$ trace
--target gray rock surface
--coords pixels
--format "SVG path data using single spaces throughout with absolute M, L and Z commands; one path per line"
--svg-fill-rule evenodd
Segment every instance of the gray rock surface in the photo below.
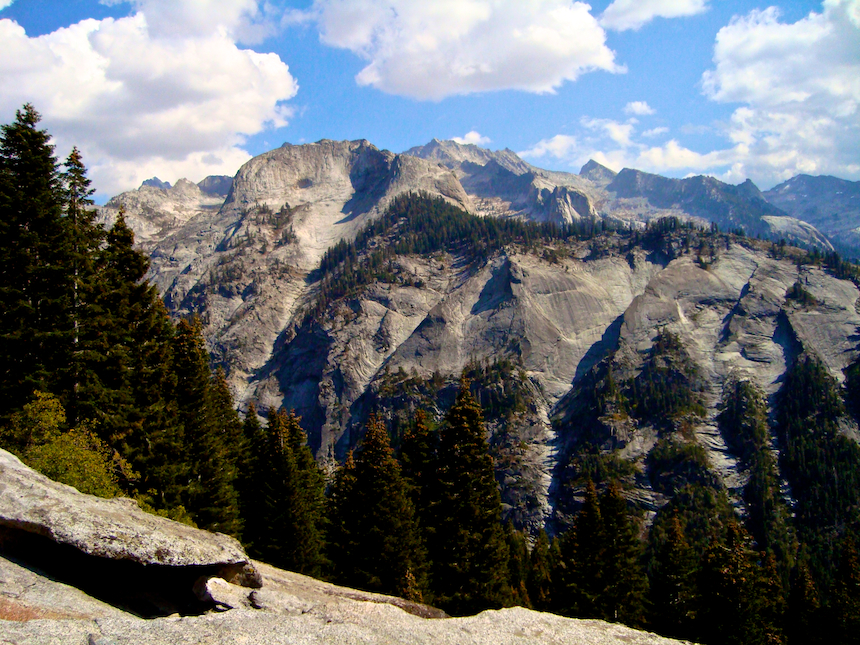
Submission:
M 793 216 L 813 226 L 826 235 L 836 244 L 840 251 L 852 257 L 860 257 L 860 182 L 853 182 L 830 176 L 799 175 L 767 191 L 763 195 L 768 201 Z
M 103 500 L 101 505 L 63 485 L 50 482 L 0 451 L 0 483 L 3 503 L 0 547 L 0 643 L 19 645 L 139 645 L 174 645 L 178 643 L 236 644 L 253 643 L 287 644 L 332 643 L 383 645 L 403 642 L 467 644 L 512 643 L 550 644 L 570 642 L 592 645 L 669 644 L 676 642 L 601 621 L 580 621 L 522 609 L 492 610 L 472 617 L 452 619 L 434 608 L 402 599 L 340 587 L 256 562 L 248 563 L 258 574 L 260 588 L 241 587 L 213 574 L 199 578 L 194 590 L 210 609 L 204 613 L 181 614 L 145 619 L 127 611 L 105 591 L 127 582 L 122 579 L 85 580 L 87 588 L 102 589 L 101 600 L 42 571 L 49 555 L 39 550 L 26 564 L 7 554 L 9 526 L 34 530 L 33 520 L 51 528 L 47 536 L 90 554 L 117 555 L 116 541 L 136 545 L 137 558 L 147 558 L 146 553 L 167 549 L 162 536 L 173 535 L 175 556 L 159 556 L 156 562 L 170 561 L 168 568 L 179 568 L 190 561 L 211 562 L 212 541 L 223 542 L 222 537 L 157 518 L 157 524 L 127 503 Z M 57 508 L 61 501 L 72 508 L 66 513 Z M 170 594 L 170 589 L 150 589 L 150 593 Z M 32 496 L 44 495 L 41 508 Z M 87 537 L 68 540 L 68 536 L 87 533 Z M 84 529 L 88 520 L 93 529 Z
M 139 189 L 126 192 L 109 200 L 99 211 L 98 221 L 109 227 L 113 224 L 120 210 L 124 210 L 127 223 L 135 231 L 136 245 L 150 253 L 160 241 L 180 228 L 195 216 L 202 215 L 214 215 L 224 202 L 224 196 L 205 192 L 187 179 L 179 179 L 172 188 L 168 183 L 160 187 L 145 182 Z
M 72 547 L 89 556 L 152 565 L 221 567 L 236 574 L 245 566 L 249 567 L 247 574 L 251 583 L 255 576 L 248 557 L 239 543 L 229 536 L 202 531 L 142 511 L 134 500 L 125 498 L 105 499 L 83 494 L 69 486 L 55 482 L 25 466 L 17 457 L 0 449 L 0 534 L 5 535 L 11 530 L 44 537 L 56 543 Z
M 175 616 L 145 620 L 79 595 L 72 604 L 58 605 L 56 588 L 62 584 L 40 577 L 41 598 L 28 597 L 26 604 L 0 583 L 0 642 L 18 645 L 140 645 L 175 645 L 179 643 L 204 643 L 208 645 L 260 643 L 275 645 L 334 644 L 392 645 L 406 642 L 449 645 L 554 645 L 566 642 L 581 645 L 676 645 L 681 642 L 597 620 L 576 620 L 520 608 L 484 612 L 472 617 L 448 618 L 434 609 L 390 597 L 340 587 L 257 563 L 263 577 L 263 588 L 255 592 L 235 586 L 230 592 L 234 598 L 248 597 L 248 603 L 233 609 L 222 608 L 199 616 Z M 7 576 L 11 563 L 0 557 L 0 576 Z M 67 597 L 77 590 L 65 590 Z
M 175 315 L 199 314 L 214 361 L 228 366 L 231 386 L 242 406 L 253 400 L 262 409 L 282 406 L 299 414 L 319 460 L 341 458 L 359 439 L 368 409 L 400 375 L 425 381 L 436 375 L 453 382 L 470 363 L 507 357 L 522 367 L 529 408 L 516 419 L 514 466 L 497 471 L 506 506 L 527 508 L 525 523 L 535 529 L 553 514 L 559 447 L 570 438 L 559 435 L 559 405 L 606 352 L 622 350 L 635 374 L 661 325 L 679 334 L 708 380 L 707 414 L 695 431 L 726 486 L 736 491 L 746 480 L 718 433 L 714 419 L 726 379 L 737 373 L 751 377 L 770 395 L 776 391 L 787 366 L 801 348 L 822 358 L 837 379 L 858 351 L 851 339 L 860 320 L 855 307 L 857 288 L 814 268 L 798 272 L 796 260 L 770 258 L 769 245 L 750 240 L 719 250 L 700 267 L 697 250 L 677 245 L 673 255 L 623 248 L 617 236 L 555 248 L 508 248 L 478 265 L 466 257 L 444 253 L 423 257 L 396 257 L 390 267 L 401 279 L 368 285 L 349 297 L 329 303 L 315 325 L 302 325 L 307 311 L 316 304 L 320 286 L 313 271 L 328 248 L 352 239 L 398 195 L 421 189 L 477 214 L 560 222 L 601 218 L 635 228 L 666 214 L 702 223 L 710 217 L 726 228 L 745 226 L 830 247 L 819 233 L 766 202 L 752 181 L 733 187 L 711 178 L 668 179 L 627 169 L 616 175 L 598 164 L 586 164 L 581 175 L 543 171 L 524 162 L 509 150 L 495 152 L 441 140 L 398 155 L 377 149 L 366 141 L 338 142 L 324 140 L 310 145 L 286 145 L 249 161 L 235 176 L 229 196 L 219 210 L 200 210 L 155 242 L 150 275 Z M 654 442 L 653 431 L 616 427 L 622 457 L 639 464 Z M 801 277 L 822 305 L 806 311 L 785 301 L 786 290 Z M 652 509 L 663 503 L 647 486 L 632 493 Z M 491 423 L 489 433 L 507 430 Z

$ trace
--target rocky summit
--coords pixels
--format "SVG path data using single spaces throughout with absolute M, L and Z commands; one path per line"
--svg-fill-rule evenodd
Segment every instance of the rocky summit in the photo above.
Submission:
M 238 171 L 223 202 L 182 179 L 169 190 L 146 186 L 111 200 L 102 215 L 109 220 L 121 205 L 151 256 L 150 275 L 174 316 L 199 315 L 214 362 L 224 366 L 239 402 L 296 410 L 319 460 L 340 459 L 359 441 L 367 414 L 381 410 L 392 421 L 420 406 L 441 418 L 462 374 L 484 380 L 486 405 L 503 395 L 519 402 L 511 407 L 485 410 L 507 517 L 533 529 L 567 522 L 562 511 L 580 492 L 568 490 L 567 472 L 583 430 L 574 422 L 589 383 L 598 382 L 609 361 L 628 384 L 639 378 L 661 329 L 677 336 L 697 377 L 702 407 L 683 427 L 705 451 L 709 466 L 739 505 L 748 475 L 718 430 L 717 418 L 725 389 L 740 379 L 751 379 L 773 402 L 789 366 L 800 355 L 816 356 L 839 383 L 857 354 L 855 332 L 860 322 L 858 286 L 785 243 L 803 244 L 820 258 L 833 249 L 825 235 L 774 206 L 750 181 L 735 187 L 707 177 L 669 179 L 626 168 L 617 174 L 592 161 L 577 175 L 542 170 L 526 163 L 509 150 L 495 152 L 440 140 L 399 155 L 379 150 L 366 141 L 324 142 L 298 146 L 286 145 L 251 160 Z M 430 251 L 396 249 L 396 244 L 428 235 L 409 230 L 405 217 L 384 218 L 400 196 L 421 193 L 477 216 L 542 224 L 551 237 L 488 247 L 487 240 L 466 240 Z M 604 414 L 596 449 L 632 464 L 638 473 L 632 494 L 649 513 L 666 502 L 648 475 L 648 458 L 660 434 L 648 419 L 624 420 L 621 412 L 614 421 Z M 365 267 L 361 283 L 333 289 L 348 269 Z M 856 425 L 845 419 L 843 432 L 857 437 Z M 576 228 L 579 233 L 562 239 L 551 235 Z
M 197 643 L 223 644 L 254 643 L 288 644 L 359 643 L 379 645 L 399 643 L 502 644 L 579 643 L 583 645 L 669 645 L 677 641 L 596 620 L 576 620 L 519 608 L 489 611 L 467 618 L 450 618 L 434 608 L 400 599 L 344 588 L 248 560 L 235 540 L 142 513 L 131 499 L 97 499 L 51 481 L 21 464 L 14 456 L 0 450 L 0 641 L 20 645 L 119 645 Z

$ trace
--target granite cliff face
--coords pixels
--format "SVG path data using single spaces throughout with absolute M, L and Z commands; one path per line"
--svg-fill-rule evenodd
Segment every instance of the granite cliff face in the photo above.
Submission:
M 772 396 L 800 351 L 819 357 L 837 379 L 857 354 L 858 288 L 820 268 L 772 251 L 770 243 L 679 230 L 656 243 L 646 242 L 645 222 L 666 215 L 719 222 L 720 227 L 774 231 L 791 219 L 764 200 L 755 185 L 730 186 L 709 178 L 672 180 L 627 170 L 615 174 L 596 163 L 586 164 L 581 176 L 537 170 L 512 154 L 437 141 L 403 155 L 378 150 L 366 141 L 321 143 L 282 147 L 249 161 L 237 174 L 220 209 L 199 209 L 183 221 L 142 230 L 153 261 L 150 273 L 174 315 L 200 315 L 215 362 L 226 366 L 240 405 L 281 406 L 298 412 L 319 460 L 339 459 L 360 439 L 367 414 L 378 409 L 395 421 L 420 405 L 441 417 L 464 370 L 480 381 L 488 401 L 515 395 L 517 405 L 507 412 L 486 414 L 507 516 L 530 528 L 565 523 L 563 508 L 578 491 L 568 491 L 563 469 L 579 430 L 570 418 L 591 374 L 612 355 L 630 377 L 639 373 L 659 329 L 679 336 L 704 382 L 705 413 L 692 422 L 692 436 L 706 449 L 710 465 L 738 503 L 746 476 L 717 430 L 715 419 L 724 386 L 736 378 L 750 378 Z M 319 261 L 336 243 L 353 241 L 366 224 L 376 221 L 396 196 L 420 190 L 475 214 L 552 222 L 616 222 L 638 231 L 539 245 L 512 244 L 477 259 L 465 249 L 388 256 L 385 275 L 344 295 L 328 298 Z M 639 470 L 635 495 L 643 508 L 653 510 L 665 501 L 644 476 L 647 455 L 656 442 L 656 431 L 646 423 L 611 423 L 601 449 L 625 460 Z M 137 205 L 154 187 L 119 196 L 135 220 L 163 222 Z M 395 230 L 375 236 L 358 256 L 394 245 L 399 234 Z M 797 281 L 813 296 L 816 306 L 801 306 L 785 296 Z M 817 230 L 798 226 L 807 239 L 829 248 Z M 170 191 L 200 189 L 178 182 Z
M 860 257 L 860 182 L 853 182 L 829 176 L 819 176 L 799 175 L 771 189 L 763 194 L 768 201 L 793 216 L 815 227 L 830 238 L 841 252 L 851 257 Z
M 108 226 L 113 224 L 121 208 L 125 213 L 127 221 L 135 232 L 136 242 L 142 250 L 151 251 L 159 242 L 197 216 L 212 216 L 219 210 L 229 189 L 230 179 L 222 177 L 208 177 L 196 185 L 186 179 L 179 179 L 174 186 L 155 178 L 146 181 L 138 190 L 127 192 L 113 198 L 100 210 L 99 219 Z

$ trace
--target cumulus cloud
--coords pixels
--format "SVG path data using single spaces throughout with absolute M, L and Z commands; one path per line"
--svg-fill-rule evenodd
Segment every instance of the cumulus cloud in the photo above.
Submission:
M 259 0 L 101 0 L 103 4 L 112 5 L 128 4 L 133 6 L 136 11 L 145 15 L 150 32 L 165 36 L 182 37 L 204 37 L 214 33 L 225 35 L 240 42 L 256 42 L 273 32 L 275 24 L 274 17 L 274 10 L 267 2 L 260 7 Z
M 649 106 L 647 102 L 643 101 L 635 101 L 629 103 L 625 106 L 624 111 L 626 114 L 642 116 L 652 115 L 655 114 L 655 110 Z
M 2 10 L 10 6 L 15 1 L 13 0 L 0 0 L 0 10 Z
M 581 74 L 595 70 L 623 72 L 605 42 L 606 34 L 591 14 L 589 4 L 567 0 L 494 0 L 433 0 L 316 0 L 309 14 L 319 25 L 322 41 L 328 45 L 350 50 L 369 62 L 355 78 L 360 85 L 374 87 L 388 93 L 424 100 L 439 100 L 448 96 L 507 89 L 549 94 L 566 81 L 575 81 Z M 293 12 L 290 21 L 298 20 Z
M 453 137 L 453 141 L 459 144 L 472 144 L 480 146 L 490 144 L 491 139 L 482 135 L 476 131 L 472 130 L 462 137 Z
M 798 173 L 830 174 L 860 176 L 860 111 L 860 0 L 825 0 L 822 13 L 813 13 L 794 23 L 781 23 L 779 11 L 775 7 L 734 19 L 718 33 L 714 53 L 715 68 L 705 73 L 702 85 L 707 96 L 715 101 L 744 103 L 732 115 L 726 134 L 735 145 L 734 177 L 745 175 L 765 177 L 774 183 Z
M 518 153 L 520 156 L 539 159 L 548 157 L 558 160 L 564 160 L 575 158 L 580 151 L 581 147 L 577 138 L 573 136 L 559 134 L 551 138 L 542 140 L 527 150 Z
M 668 132 L 668 128 L 662 127 L 644 131 L 640 135 L 637 130 L 638 122 L 634 117 L 624 121 L 586 117 L 580 120 L 581 131 L 576 135 L 559 135 L 541 141 L 519 154 L 527 158 L 540 159 L 545 163 L 565 166 L 576 169 L 580 167 L 591 158 L 610 168 L 618 170 L 625 167 L 635 168 L 657 173 L 705 172 L 716 167 L 727 166 L 731 160 L 730 151 L 719 151 L 702 154 L 689 149 L 673 139 L 659 146 L 643 143 L 639 137 L 651 137 Z
M 600 17 L 600 24 L 606 28 L 619 31 L 630 30 L 637 30 L 655 18 L 659 17 L 672 18 L 696 15 L 707 10 L 707 0 L 615 0 L 606 9 Z
M 248 32 L 259 17 L 254 3 L 246 0 L 211 0 L 207 8 L 221 10 L 219 17 L 210 16 L 196 1 L 139 0 L 136 14 L 120 19 L 87 20 L 39 37 L 29 37 L 21 26 L 10 20 L 0 20 L 0 114 L 6 123 L 24 102 L 31 102 L 41 112 L 62 156 L 75 144 L 81 149 L 98 192 L 111 194 L 134 187 L 155 173 L 174 180 L 182 176 L 197 180 L 208 174 L 233 174 L 249 156 L 242 148 L 244 137 L 270 126 L 285 126 L 291 111 L 284 102 L 295 96 L 299 86 L 276 54 L 262 54 L 237 46 L 239 34 Z
M 750 178 L 765 189 L 797 174 L 830 174 L 852 179 L 860 178 L 860 0 L 825 0 L 822 13 L 813 13 L 794 23 L 781 23 L 779 11 L 773 8 L 735 18 L 718 33 L 714 53 L 714 68 L 704 75 L 702 87 L 706 96 L 713 101 L 740 103 L 726 123 L 704 127 L 680 127 L 682 134 L 721 133 L 727 141 L 724 148 L 702 152 L 693 150 L 674 138 L 656 147 L 643 140 L 669 132 L 664 126 L 638 133 L 636 120 L 582 119 L 580 133 L 564 135 L 570 146 L 550 146 L 554 139 L 543 140 L 522 154 L 533 157 L 547 157 L 574 168 L 591 157 L 614 168 L 626 166 L 659 173 L 708 173 L 735 184 Z
M 596 119 L 584 118 L 581 123 L 587 128 L 591 130 L 602 131 L 613 142 L 625 148 L 629 147 L 633 144 L 631 137 L 634 132 L 636 124 L 638 123 L 636 119 L 631 119 L 624 123 L 608 119 Z

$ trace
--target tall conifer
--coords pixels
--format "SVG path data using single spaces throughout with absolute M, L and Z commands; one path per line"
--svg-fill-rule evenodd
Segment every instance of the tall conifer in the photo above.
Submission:
M 419 536 L 412 505 L 406 493 L 406 488 L 399 464 L 395 459 L 388 434 L 383 423 L 378 417 L 372 416 L 367 423 L 367 429 L 354 462 L 351 486 L 338 489 L 336 522 L 347 529 L 340 534 L 349 538 L 342 543 L 332 546 L 343 554 L 337 558 L 338 580 L 364 589 L 403 596 L 415 600 L 423 600 L 426 590 L 425 552 Z
M 501 524 L 501 505 L 499 489 L 495 480 L 492 459 L 489 455 L 481 409 L 470 392 L 468 382 L 463 380 L 455 403 L 447 414 L 439 439 L 437 486 L 431 503 L 432 527 L 433 531 L 428 540 L 432 569 L 433 591 L 439 605 L 452 613 L 469 614 L 489 608 L 503 606 L 512 602 L 507 570 L 508 554 Z
M 16 112 L 15 122 L 0 127 L 0 418 L 25 405 L 35 391 L 50 391 L 61 394 L 58 380 L 70 362 L 70 341 L 73 333 L 71 310 L 72 281 L 67 268 L 68 246 L 64 238 L 62 195 L 57 164 L 48 132 L 37 128 L 41 117 L 32 105 L 28 104 Z
M 176 392 L 178 416 L 183 432 L 183 460 L 187 470 L 183 497 L 186 501 L 185 507 L 201 527 L 237 536 L 241 535 L 241 522 L 238 512 L 238 498 L 235 488 L 236 471 L 227 455 L 229 448 L 215 421 L 210 371 L 199 320 L 180 320 L 177 326 L 173 346 L 174 371 L 177 377 Z
M 604 586 L 601 603 L 603 618 L 631 625 L 641 625 L 644 621 L 644 601 L 648 583 L 641 563 L 643 546 L 639 536 L 639 527 L 629 516 L 627 503 L 617 483 L 612 483 L 600 499 L 600 507 L 606 541 L 603 553 L 603 567 L 602 577 Z

